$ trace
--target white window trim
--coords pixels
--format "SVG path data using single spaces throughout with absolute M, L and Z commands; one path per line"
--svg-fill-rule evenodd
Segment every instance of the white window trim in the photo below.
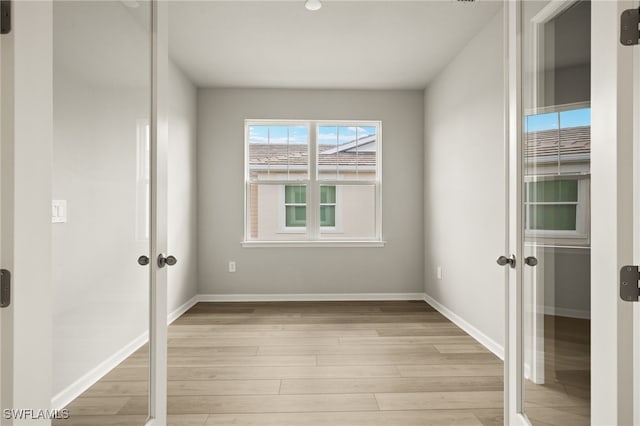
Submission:
M 244 241 L 240 243 L 243 248 L 265 248 L 288 247 L 294 248 L 299 247 L 327 247 L 336 248 L 340 247 L 345 248 L 381 248 L 386 245 L 386 241 L 380 240 L 324 240 L 312 241 L 305 240 L 297 241 L 293 240 L 289 241 L 264 241 L 260 240 Z
M 242 247 L 315 247 L 332 246 L 355 247 L 382 247 L 386 244 L 382 237 L 382 149 L 383 143 L 382 122 L 377 120 L 284 120 L 246 119 L 245 124 L 244 140 L 245 148 L 244 152 L 245 174 L 244 215 L 244 238 L 242 242 Z M 278 125 L 297 126 L 306 125 L 309 129 L 309 158 L 315 160 L 309 162 L 309 180 L 257 181 L 250 180 L 248 155 L 249 149 L 249 127 L 255 125 Z M 307 240 L 294 240 L 276 241 L 254 240 L 250 238 L 251 233 L 248 209 L 250 205 L 250 188 L 251 184 L 267 184 L 284 185 L 307 184 L 307 222 L 310 232 L 303 231 L 307 236 Z M 356 127 L 376 127 L 376 149 L 377 155 L 375 180 L 319 180 L 317 169 L 318 160 L 317 137 L 317 126 L 344 126 L 346 125 Z M 315 205 L 319 205 L 319 189 L 321 185 L 335 186 L 346 185 L 361 185 L 374 186 L 375 194 L 375 236 L 369 239 L 358 238 L 348 239 L 333 239 L 320 236 L 320 233 L 327 234 L 344 232 L 342 230 L 330 231 L 321 230 L 319 225 L 319 208 L 315 210 Z M 300 232 L 279 232 L 286 227 L 279 225 L 278 233 L 288 233 L 300 235 Z M 284 198 L 279 205 L 284 205 Z
M 548 230 L 535 230 L 525 229 L 525 236 L 531 238 L 544 245 L 588 245 L 590 241 L 590 235 L 589 231 L 590 227 L 590 196 L 590 175 L 555 175 L 551 176 L 533 176 L 525 178 L 525 184 L 545 180 L 578 180 L 578 202 L 560 202 L 554 204 L 565 205 L 574 204 L 577 206 L 576 213 L 576 231 Z M 525 215 L 529 214 L 529 202 L 525 200 Z M 525 217 L 525 228 L 529 222 L 528 217 Z M 528 193 L 524 192 L 528 198 Z

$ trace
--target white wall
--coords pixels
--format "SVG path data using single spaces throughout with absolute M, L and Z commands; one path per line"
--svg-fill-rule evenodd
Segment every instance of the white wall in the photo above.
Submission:
M 422 292 L 424 251 L 423 246 L 423 91 L 331 91 L 236 89 L 207 89 L 199 91 L 198 112 L 198 166 L 199 292 L 205 294 L 358 293 L 393 293 Z M 244 195 L 244 119 L 333 119 L 382 120 L 383 142 L 383 238 L 388 242 L 384 248 L 242 248 Z M 237 261 L 237 273 L 227 273 L 228 260 Z
M 503 253 L 505 244 L 504 154 L 503 71 L 503 58 L 502 13 L 499 13 L 428 86 L 425 92 L 425 258 L 424 267 L 426 294 L 473 326 L 500 346 L 504 345 L 504 269 L 496 265 L 495 259 Z M 436 269 L 439 265 L 442 269 L 442 280 L 436 279 Z
M 168 312 L 170 313 L 197 293 L 197 221 L 196 122 L 197 92 L 195 87 L 182 71 L 170 61 L 169 78 L 169 96 L 170 106 L 169 114 L 168 217 L 168 251 L 178 259 L 178 263 L 168 269 Z
M 138 137 L 140 122 L 148 122 L 150 111 L 149 34 L 121 3 L 55 2 L 54 7 L 54 97 L 53 198 L 67 200 L 68 223 L 53 224 L 53 394 L 57 403 L 82 388 L 74 383 L 90 372 L 95 379 L 107 359 L 144 334 L 148 327 L 149 271 L 135 262 L 139 255 L 149 254 L 149 242 L 140 233 L 145 224 L 144 198 L 140 201 Z M 196 222 L 195 173 L 195 124 L 196 90 L 179 69 L 172 65 L 169 84 L 171 96 L 169 166 L 169 242 L 171 251 L 180 261 L 169 272 L 169 312 L 194 297 L 196 290 L 195 226 Z

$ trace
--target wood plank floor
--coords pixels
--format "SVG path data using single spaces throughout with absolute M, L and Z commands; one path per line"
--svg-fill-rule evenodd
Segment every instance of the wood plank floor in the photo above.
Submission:
M 502 425 L 503 393 L 502 362 L 465 333 L 424 302 L 307 302 L 237 303 L 198 303 L 169 327 L 168 411 L 170 425 L 198 426 L 215 425 L 305 426 L 345 425 L 371 426 L 452 425 Z M 147 416 L 146 381 L 147 347 L 142 347 L 68 406 L 70 419 L 55 421 L 54 425 L 142 425 Z M 584 416 L 578 398 L 555 388 L 530 395 L 541 419 L 565 426 Z M 554 422 L 552 412 L 561 413 L 563 422 Z

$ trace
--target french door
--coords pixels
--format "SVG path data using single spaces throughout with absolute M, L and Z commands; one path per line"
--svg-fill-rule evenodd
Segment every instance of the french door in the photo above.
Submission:
M 634 261 L 638 264 L 640 211 L 638 199 L 638 85 L 640 74 L 632 59 L 637 47 L 623 46 L 620 41 L 620 15 L 626 8 L 638 9 L 638 2 L 569 0 L 565 1 L 505 1 L 505 17 L 508 87 L 507 112 L 508 202 L 508 249 L 498 262 L 507 267 L 506 296 L 505 424 L 631 424 L 640 396 L 640 377 L 636 361 L 640 353 L 640 316 L 638 307 L 619 298 L 619 268 Z M 640 416 L 636 411 L 634 424 L 640 424 Z
M 2 209 L 2 268 L 10 270 L 14 278 L 11 305 L 0 310 L 2 424 L 48 424 L 51 416 L 64 416 L 63 411 L 42 413 L 37 410 L 60 410 L 82 394 L 87 387 L 142 344 L 131 364 L 132 377 L 139 382 L 132 393 L 113 397 L 130 397 L 130 407 L 120 407 L 129 413 L 132 424 L 166 425 L 166 375 L 167 263 L 167 80 L 168 67 L 166 2 L 144 1 L 70 1 L 12 2 L 10 34 L 2 35 L 2 110 Z

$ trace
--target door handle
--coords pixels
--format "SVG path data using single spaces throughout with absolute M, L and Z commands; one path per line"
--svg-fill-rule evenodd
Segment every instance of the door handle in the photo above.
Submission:
M 537 258 L 533 256 L 530 256 L 525 258 L 524 263 L 529 266 L 533 267 L 537 265 L 538 263 L 538 262 Z
M 177 259 L 174 256 L 170 255 L 165 257 L 164 254 L 160 253 L 157 260 L 158 267 L 162 268 L 166 265 L 171 266 L 175 265 L 177 263 Z
M 515 255 L 512 255 L 510 258 L 503 256 L 498 257 L 497 262 L 498 265 L 503 266 L 508 265 L 512 268 L 515 268 L 516 260 Z

